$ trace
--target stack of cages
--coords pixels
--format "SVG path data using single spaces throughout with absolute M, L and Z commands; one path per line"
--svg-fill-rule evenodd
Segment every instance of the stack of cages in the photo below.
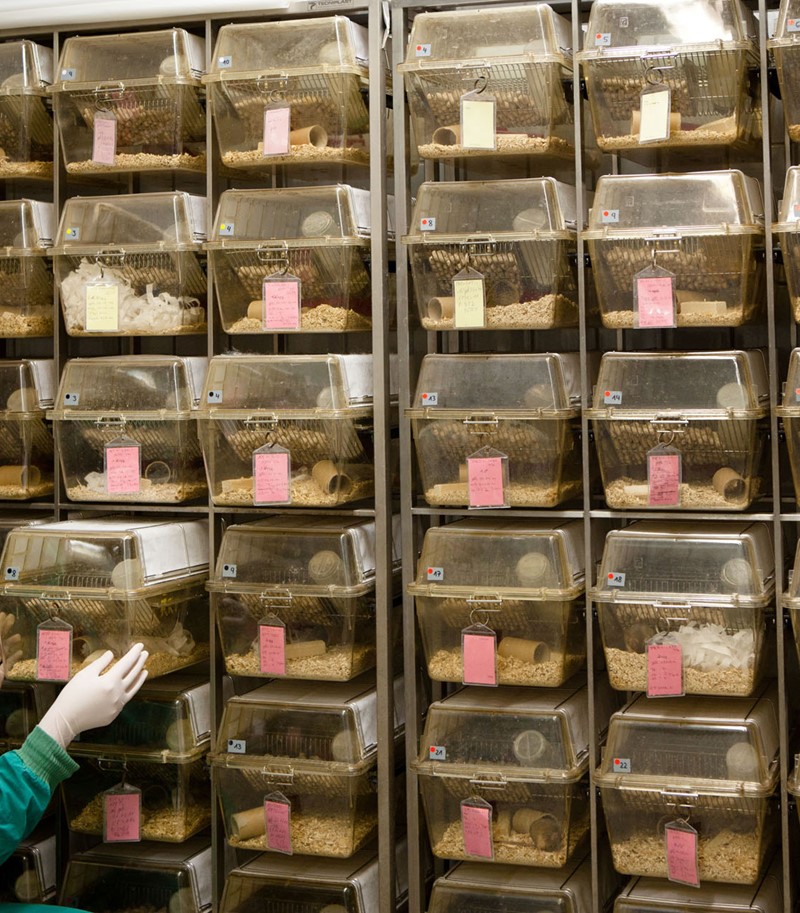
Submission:
M 423 183 L 418 192 L 409 234 L 402 239 L 408 248 L 421 325 L 427 330 L 474 329 L 545 329 L 578 326 L 575 189 L 549 177 L 503 181 Z M 478 312 L 457 313 L 454 280 L 461 278 L 483 278 L 484 307 Z M 500 15 L 499 11 L 471 12 L 473 16 Z
M 800 101 L 798 97 L 800 74 L 800 8 L 796 0 L 782 0 L 773 36 L 767 43 L 767 47 L 772 53 L 777 70 L 786 129 L 790 140 L 795 143 L 800 141 Z
M 0 903 L 45 904 L 55 899 L 57 880 L 57 849 L 54 822 L 48 822 L 41 825 L 21 842 L 4 863 L 0 864 Z
M 737 170 L 680 174 L 605 175 L 599 178 L 586 230 L 582 233 L 589 253 L 602 324 L 610 329 L 662 327 L 737 327 L 762 316 L 765 299 L 764 208 L 759 183 Z M 638 282 L 651 276 L 672 278 L 673 300 L 670 314 L 638 306 Z
M 278 505 L 308 507 L 330 507 L 367 498 L 374 494 L 372 355 L 219 355 L 211 358 L 199 415 L 199 432 L 212 500 L 216 505 L 237 507 Z
M 52 252 L 66 331 L 70 336 L 169 336 L 206 333 L 207 282 L 201 259 L 202 244 L 206 239 L 205 198 L 177 191 L 71 198 L 65 202 L 58 233 L 58 243 Z
M 377 833 L 378 819 L 377 770 L 377 694 L 373 676 L 366 675 L 346 683 L 316 684 L 274 681 L 227 701 L 218 733 L 216 750 L 210 756 L 228 844 L 234 848 L 303 855 L 348 858 L 367 844 Z M 404 730 L 403 678 L 394 680 L 395 736 L 397 749 Z
M 597 144 L 601 150 L 609 152 L 630 151 L 641 148 L 753 147 L 761 134 L 761 119 L 757 28 L 752 12 L 739 0 L 706 0 L 688 5 L 681 0 L 669 0 L 655 5 L 645 0 L 601 0 L 592 4 L 583 51 L 577 54 L 586 84 Z M 665 132 L 645 114 L 643 125 L 642 110 L 648 111 L 647 93 L 668 91 L 668 124 Z
M 157 31 L 73 37 L 65 39 L 56 80 L 50 89 L 64 163 L 68 174 L 96 174 L 122 172 L 204 171 L 206 166 L 205 145 L 205 115 L 201 100 L 201 77 L 205 70 L 205 40 L 178 28 Z
M 780 246 L 786 282 L 788 289 L 791 309 L 795 322 L 800 323 L 800 236 L 798 232 L 800 216 L 800 166 L 790 166 L 787 172 L 778 222 L 773 224 L 773 231 Z
M 429 529 L 424 539 L 415 582 L 408 587 L 414 598 L 429 678 L 437 682 L 472 683 L 474 673 L 465 666 L 463 633 L 479 625 L 487 635 L 494 635 L 495 652 L 493 684 L 558 687 L 584 666 L 586 655 L 584 603 L 584 541 L 582 521 L 536 522 L 527 520 L 483 521 L 467 519 Z
M 639 508 L 745 510 L 756 498 L 769 491 L 767 432 L 769 391 L 764 355 L 760 350 L 697 352 L 610 352 L 602 357 L 592 407 L 586 412 L 593 425 L 606 501 L 611 509 Z
M 582 490 L 579 427 L 581 379 L 578 354 L 435 354 L 426 356 L 421 365 L 414 404 L 405 414 L 411 419 L 422 493 L 428 505 L 450 507 L 551 507 L 578 496 Z M 494 485 L 481 485 L 484 468 L 497 477 Z
M 27 199 L 0 201 L 0 338 L 47 337 L 53 335 L 53 275 L 48 250 L 52 246 L 54 237 L 54 213 L 52 204 Z M 0 130 L 3 116 L 0 112 Z
M 590 820 L 587 774 L 589 763 L 589 741 L 592 737 L 588 712 L 588 687 L 567 685 L 562 689 L 534 690 L 526 688 L 480 689 L 465 688 L 429 706 L 418 758 L 412 763 L 418 777 L 432 851 L 436 857 L 449 860 L 468 860 L 560 869 L 588 839 Z M 612 708 L 611 690 L 598 681 L 594 715 L 606 725 Z
M 101 845 L 89 850 L 73 854 L 68 863 L 59 896 L 59 904 L 88 910 L 113 910 L 119 913 L 135 913 L 144 909 L 167 911 L 171 913 L 209 913 L 212 906 L 212 849 L 207 838 L 195 837 L 181 844 L 174 845 L 145 842 L 134 845 L 127 843 Z
M 378 857 L 373 849 L 365 848 L 347 859 L 290 857 L 264 853 L 235 868 L 228 874 L 220 907 L 221 913 L 283 913 L 288 910 L 294 913 L 373 913 L 379 909 L 379 880 Z M 407 844 L 399 840 L 397 845 L 396 908 L 399 913 L 407 909 Z
M 103 838 L 106 842 L 141 839 L 161 842 L 183 842 L 207 826 L 211 820 L 210 787 L 205 757 L 210 741 L 210 688 L 207 677 L 177 674 L 146 683 L 109 726 L 86 731 L 68 749 L 81 767 L 62 786 L 67 822 L 72 831 Z M 138 822 L 128 830 L 119 811 L 120 799 L 139 807 Z
M 51 49 L 27 40 L 3 42 L 0 46 L 0 179 L 51 179 L 53 175 L 53 124 L 46 98 L 48 86 L 53 82 L 53 53 Z
M 237 676 L 347 681 L 376 666 L 376 610 L 375 521 L 367 519 L 279 516 L 230 527 L 224 533 L 215 572 L 208 585 L 227 673 Z M 399 519 L 393 523 L 394 569 L 393 590 L 398 591 L 400 582 Z M 398 641 L 400 613 L 395 611 L 394 640 Z
M 52 419 L 66 495 L 73 501 L 157 503 L 161 504 L 178 503 L 202 497 L 206 491 L 204 464 L 197 434 L 196 417 L 207 362 L 205 358 L 162 355 L 131 355 L 93 358 L 79 358 L 68 361 L 62 375 L 56 408 L 47 415 Z
M 0 588 L 0 610 L 15 617 L 14 631 L 22 636 L 18 655 L 7 671 L 8 680 L 63 682 L 109 649 L 118 658 L 139 641 L 150 652 L 145 666 L 151 679 L 208 659 L 208 613 L 205 589 L 208 567 L 208 534 L 206 521 L 104 519 L 63 521 L 14 530 L 8 535 L 3 552 L 4 582 Z
M 608 534 L 595 588 L 589 592 L 597 611 L 611 687 L 623 691 L 642 691 L 658 695 L 658 684 L 651 681 L 648 648 L 652 645 L 670 645 L 680 647 L 682 694 L 751 696 L 774 652 L 767 625 L 774 612 L 775 576 L 773 543 L 769 525 L 757 522 L 663 522 L 639 521 Z
M 53 471 L 54 446 L 51 430 L 46 420 L 46 410 L 52 407 L 55 384 L 55 362 L 51 359 L 22 359 L 11 361 L 0 361 L 0 498 L 4 500 L 26 500 L 46 498 L 54 491 Z
M 687 697 L 654 699 L 639 695 L 612 717 L 606 749 L 594 780 L 600 790 L 615 867 L 622 874 L 668 878 L 668 849 L 670 832 L 693 832 L 696 846 L 696 874 L 701 884 L 708 881 L 756 885 L 778 837 L 780 814 L 772 797 L 779 779 L 779 734 L 777 716 L 777 693 L 766 686 L 752 698 Z
M 460 10 L 418 14 L 413 22 L 405 63 L 397 67 L 405 80 L 413 128 L 420 157 L 429 159 L 479 156 L 543 154 L 570 158 L 574 150 L 574 127 L 572 97 L 572 39 L 570 23 L 542 2 L 512 8 Z M 470 106 L 490 103 L 484 110 Z
M 308 19 L 223 25 L 219 32 L 209 75 L 204 78 L 223 164 L 233 169 L 263 169 L 285 164 L 312 164 L 365 165 L 369 163 L 368 54 L 367 29 L 341 16 Z
M 369 268 L 371 227 L 370 192 L 341 184 L 324 187 L 224 191 L 220 199 L 215 225 L 216 239 L 206 244 L 224 331 L 230 335 L 285 332 L 338 332 L 371 329 L 371 280 Z

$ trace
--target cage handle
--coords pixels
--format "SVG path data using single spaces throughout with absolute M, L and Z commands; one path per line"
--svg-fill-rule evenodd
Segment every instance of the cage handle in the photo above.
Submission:
M 482 418 L 473 416 L 463 419 L 463 423 L 467 428 L 470 433 L 482 434 L 485 433 L 493 433 L 499 429 L 499 420 L 497 416 Z
M 503 790 L 507 789 L 507 782 L 505 778 L 500 775 L 494 776 L 486 775 L 470 778 L 469 782 L 471 786 L 478 788 L 489 790 Z
M 685 799 L 695 801 L 699 798 L 699 794 L 695 792 L 687 792 L 676 790 L 665 789 L 660 791 L 660 794 L 662 798 L 669 800 Z
M 676 64 L 663 64 L 647 63 L 645 69 L 645 80 L 650 85 L 661 85 L 664 81 L 663 71 L 671 70 L 676 68 Z
M 111 267 L 115 265 L 121 266 L 124 265 L 126 258 L 126 252 L 124 248 L 117 250 L 110 250 L 100 251 L 94 258 L 95 263 L 100 266 L 107 266 Z M 114 264 L 108 261 L 116 261 Z
M 292 785 L 295 772 L 291 769 L 276 771 L 264 766 L 261 770 L 262 776 L 266 779 L 275 784 L 286 785 Z
M 93 94 L 97 97 L 111 98 L 116 94 L 122 94 L 125 90 L 125 86 L 124 82 L 120 81 L 115 83 L 101 84 L 96 86 L 93 90 Z
M 651 264 L 654 269 L 657 265 L 656 260 L 658 254 L 676 254 L 681 252 L 680 249 L 673 248 L 663 249 L 657 248 L 654 246 L 652 250 L 652 255 Z
M 272 607 L 277 607 L 290 608 L 293 600 L 293 594 L 289 591 L 268 592 L 266 590 L 261 593 L 259 597 L 262 603 Z
M 97 428 L 117 428 L 121 429 L 126 427 L 127 422 L 124 418 L 116 417 L 101 417 L 96 419 L 94 423 Z
M 250 427 L 270 426 L 272 427 L 277 426 L 279 421 L 276 416 L 272 415 L 273 416 L 265 416 L 261 417 L 253 416 L 248 416 L 244 421 L 243 425 Z

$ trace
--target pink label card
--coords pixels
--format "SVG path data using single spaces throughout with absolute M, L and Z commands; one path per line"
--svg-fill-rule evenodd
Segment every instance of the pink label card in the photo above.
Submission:
M 505 506 L 503 461 L 501 457 L 474 457 L 467 459 L 469 506 L 473 508 L 492 508 Z
M 104 795 L 104 842 L 108 843 L 121 842 L 137 842 L 141 840 L 141 792 L 137 790 L 128 792 L 108 793 Z
M 141 464 L 141 450 L 138 445 L 124 446 L 112 446 L 105 447 L 106 481 L 107 494 L 140 494 Z
M 652 697 L 680 696 L 684 694 L 682 670 L 682 647 L 678 644 L 648 644 L 647 649 L 647 696 Z
M 690 828 L 682 826 L 666 825 L 665 831 L 667 866 L 668 880 L 697 887 L 700 885 L 697 856 L 698 842 L 698 833 Z
M 278 108 L 265 108 L 264 113 L 263 142 L 263 156 L 284 155 L 290 153 L 290 107 L 280 107 Z
M 296 279 L 266 279 L 263 284 L 263 325 L 266 330 L 300 330 L 301 307 L 300 281 Z
M 284 626 L 261 623 L 259 627 L 259 667 L 262 674 L 281 676 L 286 674 L 285 642 L 286 630 Z
M 491 808 L 471 805 L 461 803 L 461 819 L 463 839 L 466 855 L 487 859 L 493 859 L 493 844 L 491 826 L 492 812 Z
M 463 632 L 462 637 L 463 671 L 463 684 L 486 685 L 497 686 L 496 662 L 496 636 L 492 634 L 480 634 Z
M 673 279 L 669 277 L 654 277 L 640 277 L 636 279 L 636 293 L 638 313 L 638 328 L 660 328 L 671 327 L 675 326 Z
M 292 854 L 291 825 L 291 809 L 288 802 L 266 799 L 264 804 L 266 823 L 266 843 L 268 849 L 287 854 Z
M 72 635 L 71 630 L 57 630 L 40 628 L 37 632 L 37 679 L 44 681 L 59 681 L 64 682 L 69 680 L 71 671 Z
M 647 458 L 648 462 L 648 506 L 680 506 L 681 459 L 680 454 L 676 453 L 661 454 L 657 453 L 649 453 Z
M 114 165 L 116 156 L 117 124 L 116 119 L 112 116 L 102 116 L 98 114 L 94 120 L 92 161 L 97 164 Z
M 254 494 L 254 504 L 289 504 L 291 499 L 290 461 L 288 452 L 255 452 L 253 456 Z

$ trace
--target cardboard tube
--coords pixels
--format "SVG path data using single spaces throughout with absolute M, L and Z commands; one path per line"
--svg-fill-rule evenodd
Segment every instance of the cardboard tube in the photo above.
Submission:
M 699 300 L 695 298 L 678 300 L 679 313 L 683 315 L 697 315 L 710 317 L 715 316 L 724 316 L 727 310 L 727 306 L 725 301 L 717 300 Z M 694 292 L 691 294 L 695 295 L 698 293 Z
M 681 113 L 670 113 L 669 124 L 670 134 L 681 130 Z M 639 109 L 632 110 L 631 133 L 635 135 L 639 133 L 640 127 L 641 115 Z
M 352 487 L 352 480 L 345 473 L 340 473 L 334 463 L 329 460 L 323 460 L 316 463 L 312 468 L 311 475 L 313 480 L 322 491 L 327 494 L 336 494 L 334 493 L 346 494 Z
M 428 318 L 436 322 L 453 319 L 454 313 L 454 297 L 433 297 L 428 300 L 427 307 Z
M 259 836 L 265 833 L 266 829 L 264 806 L 259 806 L 232 815 L 231 822 L 231 835 L 241 840 Z
M 341 556 L 332 550 L 323 550 L 314 554 L 308 563 L 307 567 L 309 576 L 316 584 L 337 584 L 342 585 L 344 581 L 344 566 Z
M 38 468 L 32 465 L 27 467 L 20 465 L 8 465 L 6 466 L 0 466 L 0 486 L 9 485 L 7 486 L 21 487 L 37 485 L 41 479 L 41 474 Z M 27 482 L 26 479 L 26 470 L 27 472 Z
M 460 125 L 448 125 L 436 129 L 432 136 L 432 143 L 444 145 L 457 145 L 461 143 L 461 129 Z
M 261 321 L 263 318 L 263 305 L 264 303 L 262 299 L 255 299 L 250 302 L 247 309 L 247 317 Z
M 324 640 L 311 640 L 302 642 L 286 643 L 284 650 L 286 660 L 298 659 L 302 659 L 325 654 L 327 649 L 326 644 Z
M 712 482 L 714 489 L 727 500 L 739 500 L 745 495 L 745 481 L 736 471 L 729 467 L 723 467 L 716 472 L 713 477 Z
M 513 658 L 530 663 L 540 663 L 547 662 L 550 658 L 550 649 L 548 645 L 542 642 L 513 637 L 505 637 L 500 640 L 497 650 L 498 655 L 507 658 Z
M 319 125 L 311 125 L 311 126 L 294 130 L 290 132 L 290 145 L 311 145 L 318 148 L 326 147 L 328 141 L 328 137 L 327 133 L 323 127 Z

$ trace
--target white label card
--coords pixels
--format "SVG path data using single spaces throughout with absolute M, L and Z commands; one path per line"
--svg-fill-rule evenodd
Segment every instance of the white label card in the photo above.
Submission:
M 667 86 L 661 86 L 651 89 L 646 89 L 641 93 L 640 102 L 640 112 L 639 143 L 644 144 L 663 141 L 669 139 L 670 131 L 671 92 Z

